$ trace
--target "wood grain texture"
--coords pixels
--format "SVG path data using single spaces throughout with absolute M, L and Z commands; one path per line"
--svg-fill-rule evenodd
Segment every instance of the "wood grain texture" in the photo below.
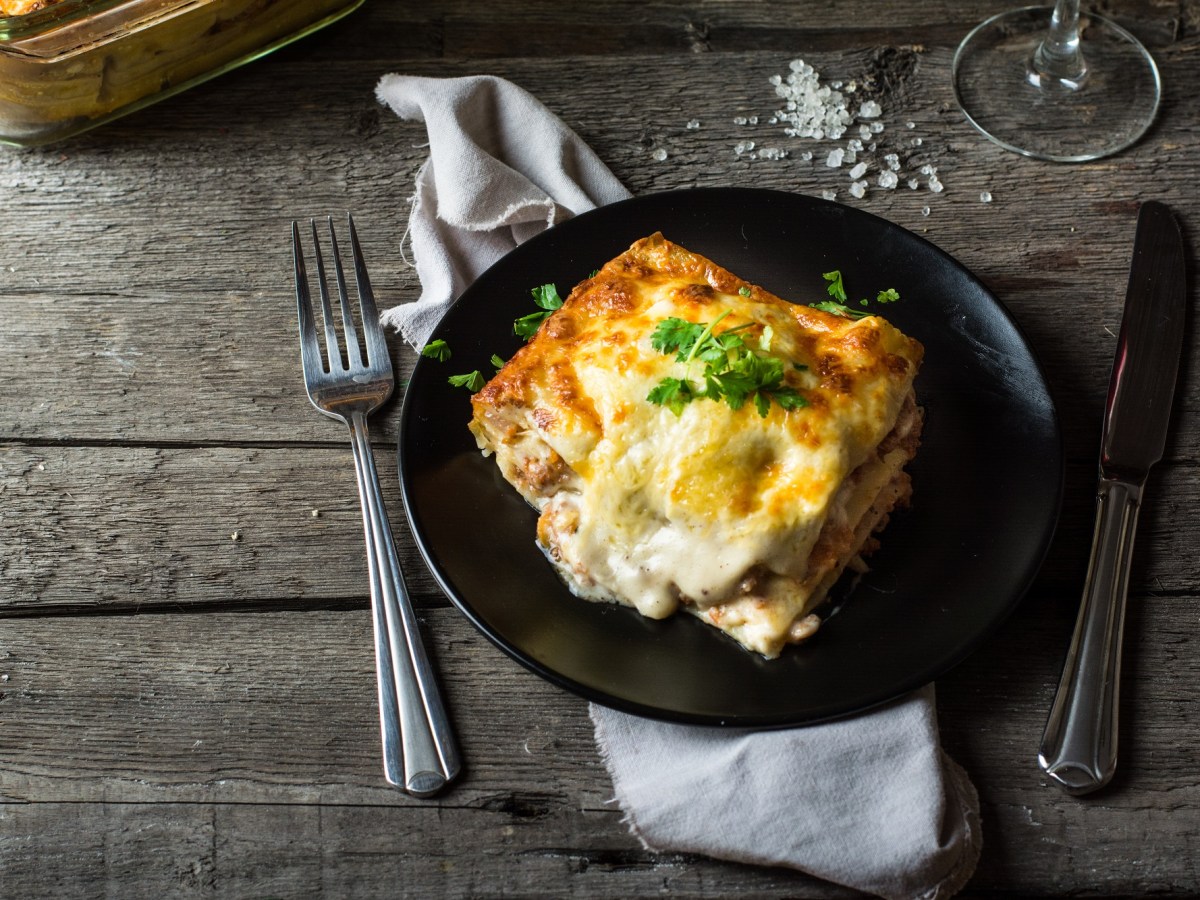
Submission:
M 964 896 L 1196 895 L 1200 796 L 1194 769 L 1200 483 L 1200 345 L 1190 322 L 1167 460 L 1152 475 L 1138 538 L 1126 639 L 1120 769 L 1109 790 L 1072 800 L 1044 783 L 1033 760 L 1071 629 L 1090 540 L 1098 429 L 1121 313 L 1137 204 L 1153 197 L 1173 206 L 1190 234 L 1199 218 L 1200 3 L 1190 0 L 1126 0 L 1101 5 L 1152 47 L 1167 85 L 1160 119 L 1142 143 L 1114 159 L 1069 167 L 1020 159 L 985 142 L 957 112 L 948 78 L 955 43 L 973 25 L 1011 2 L 849 2 L 438 0 L 420 5 L 372 0 L 344 21 L 269 58 L 63 145 L 0 154 L 6 214 L 0 220 L 0 579 L 0 897 L 641 897 L 849 897 L 848 891 L 787 871 L 731 865 L 688 854 L 651 855 L 626 830 L 594 747 L 585 703 L 532 676 L 488 643 L 449 605 L 423 567 L 404 523 L 393 464 L 399 396 L 372 425 L 391 519 L 468 761 L 464 780 L 435 802 L 418 802 L 382 786 L 361 531 L 347 437 L 302 395 L 287 230 L 291 218 L 354 210 L 377 292 L 385 304 L 415 300 L 421 287 L 402 250 L 413 179 L 426 154 L 424 127 L 401 121 L 374 101 L 373 86 L 387 71 L 432 76 L 499 74 L 529 89 L 590 143 L 634 194 L 697 186 L 757 186 L 837 198 L 921 234 L 971 269 L 1011 311 L 1040 357 L 1063 419 L 1068 465 L 1061 527 L 1035 586 L 992 641 L 937 684 L 944 747 L 969 770 L 984 803 L 985 855 Z M 920 186 L 849 197 L 847 172 L 823 165 L 831 144 L 789 138 L 769 118 L 781 107 L 768 80 L 800 57 L 884 107 L 873 166 L 893 151 Z M 734 149 L 747 142 L 788 151 L 777 161 Z M 403 377 L 415 355 L 393 335 L 392 354 Z M 930 193 L 920 166 L 935 165 L 946 191 Z

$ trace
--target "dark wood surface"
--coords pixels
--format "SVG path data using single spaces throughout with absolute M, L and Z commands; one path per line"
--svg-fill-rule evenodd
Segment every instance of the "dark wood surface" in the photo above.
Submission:
M 1195 329 L 1189 326 L 1168 457 L 1152 476 L 1138 541 L 1127 625 L 1119 775 L 1104 793 L 1073 800 L 1046 784 L 1033 761 L 1073 622 L 1089 546 L 1099 422 L 1120 319 L 1137 204 L 1153 197 L 1173 206 L 1189 232 L 1200 219 L 1200 4 L 1146 0 L 1102 4 L 1150 45 L 1164 73 L 1162 117 L 1137 148 L 1103 162 L 1069 167 L 1025 160 L 984 142 L 956 110 L 948 78 L 954 45 L 976 22 L 1013 4 L 997 2 L 494 2 L 368 3 L 350 18 L 286 50 L 86 136 L 44 149 L 0 151 L 0 360 L 0 895 L 5 897 L 600 896 L 847 896 L 847 891 L 789 872 L 644 851 L 621 822 L 582 701 L 540 681 L 493 648 L 448 604 L 422 566 L 404 525 L 392 458 L 400 404 L 394 401 L 374 424 L 376 451 L 401 550 L 465 751 L 466 776 L 436 802 L 411 800 L 381 779 L 361 528 L 348 440 L 305 399 L 298 367 L 287 226 L 292 217 L 354 209 L 378 294 L 393 303 L 414 299 L 420 286 L 399 252 L 414 175 L 424 156 L 424 131 L 377 106 L 372 88 L 383 73 L 503 75 L 532 91 L 584 137 L 635 194 L 694 185 L 762 186 L 838 197 L 924 235 L 974 271 L 1014 313 L 1042 360 L 1066 430 L 1067 477 L 1061 526 L 1040 578 L 999 634 L 937 685 L 944 746 L 968 770 L 982 796 L 985 849 L 967 896 L 1190 894 L 1200 893 L 1196 697 L 1200 692 L 1197 539 L 1200 386 Z M 946 191 L 875 191 L 855 202 L 821 150 L 765 123 L 778 106 L 767 80 L 796 58 L 869 87 L 884 106 L 882 148 L 937 167 Z M 783 161 L 735 155 L 740 140 L 792 150 Z M 393 335 L 392 354 L 404 371 L 413 353 Z

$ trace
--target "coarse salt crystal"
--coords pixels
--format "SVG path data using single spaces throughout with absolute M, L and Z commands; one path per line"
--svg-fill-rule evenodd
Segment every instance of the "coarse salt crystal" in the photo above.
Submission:
M 821 195 L 823 199 L 828 201 L 832 201 L 836 199 L 836 190 L 824 190 Z
M 857 180 L 862 178 L 867 171 L 868 167 L 867 163 L 863 162 L 860 162 L 851 169 L 849 175 L 852 180 Z
M 910 130 L 915 128 L 915 122 L 912 121 L 908 121 L 905 123 L 905 127 Z
M 919 186 L 919 180 L 916 178 L 912 178 L 907 181 L 907 186 L 911 189 L 916 190 Z
M 665 161 L 668 157 L 668 153 L 666 149 L 662 148 L 658 148 L 653 151 L 652 156 L 653 159 L 660 162 Z
M 790 74 L 784 79 L 775 75 L 770 80 L 775 87 L 775 93 L 785 102 L 785 108 L 774 115 L 785 127 L 785 132 L 790 136 L 820 140 L 827 136 L 833 139 L 840 138 L 853 118 L 846 108 L 845 100 L 840 92 L 820 84 L 819 73 L 801 60 L 794 60 L 789 63 Z
M 880 106 L 875 100 L 866 100 L 860 107 L 858 114 L 860 118 L 875 118 L 881 115 L 882 111 Z
M 884 156 L 885 163 L 890 170 L 897 173 L 901 167 L 900 161 L 898 155 L 893 153 Z
M 860 199 L 866 194 L 867 182 L 865 181 L 855 181 L 850 186 L 849 190 L 852 196 Z
M 790 152 L 785 149 L 773 147 L 767 147 L 761 149 L 758 153 L 760 159 L 775 160 L 779 160 L 788 156 Z
M 923 145 L 923 139 L 919 137 L 912 140 L 913 145 L 918 147 Z
M 740 156 L 753 150 L 755 146 L 754 141 L 744 141 L 739 143 L 733 148 L 736 155 Z
M 802 160 L 809 161 L 813 159 L 813 153 L 810 151 L 804 151 L 801 155 Z
M 930 207 L 926 206 L 921 209 L 921 216 L 930 216 Z
M 880 122 L 872 122 L 870 126 L 870 131 L 874 134 L 878 134 L 882 133 L 885 129 L 884 123 Z
M 826 157 L 825 166 L 832 168 L 836 168 L 842 165 L 844 155 L 844 151 L 838 147 L 829 152 L 827 159 Z
M 864 124 L 860 126 L 859 133 L 863 140 L 869 140 L 871 136 L 871 132 L 870 127 Z
M 748 119 L 744 116 L 738 116 L 733 119 L 733 123 L 736 125 L 745 125 L 748 123 Z
M 696 119 L 692 119 L 687 122 L 686 125 L 687 130 L 698 130 L 700 127 L 700 121 Z
M 852 151 L 859 152 L 863 150 L 863 144 L 861 140 L 855 139 L 850 139 L 847 144 L 847 148 Z
M 980 200 L 984 203 L 988 203 L 992 202 L 992 194 L 988 191 L 983 191 L 980 195 Z
M 943 184 L 935 176 L 931 176 L 928 183 L 928 186 L 931 191 L 935 193 L 941 193 L 944 189 Z
M 890 189 L 894 189 L 897 185 L 899 180 L 895 172 L 888 170 L 880 173 L 878 183 L 881 188 Z

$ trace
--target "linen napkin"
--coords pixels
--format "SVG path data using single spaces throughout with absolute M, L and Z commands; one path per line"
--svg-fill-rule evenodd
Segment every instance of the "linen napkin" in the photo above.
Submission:
M 883 708 L 831 723 L 785 730 L 755 731 L 697 727 L 644 719 L 593 704 L 589 707 L 598 746 L 631 832 L 651 851 L 692 852 L 745 863 L 791 867 L 830 881 L 888 898 L 948 898 L 972 875 L 981 849 L 978 798 L 966 774 L 940 750 L 932 685 Z M 630 195 L 588 146 L 529 93 L 507 81 L 489 76 L 437 79 L 387 74 L 377 86 L 377 98 L 403 118 L 426 123 L 430 155 L 417 174 L 409 227 L 422 293 L 418 301 L 387 310 L 382 317 L 416 347 L 422 346 L 453 299 L 495 260 L 530 236 L 573 215 Z

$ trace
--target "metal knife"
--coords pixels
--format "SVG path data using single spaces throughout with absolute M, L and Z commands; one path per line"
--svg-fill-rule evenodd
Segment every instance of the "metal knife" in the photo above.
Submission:
M 1186 300 L 1184 243 L 1178 224 L 1166 205 L 1148 200 L 1140 208 L 1123 318 L 1107 397 L 1102 440 L 1094 540 L 1079 615 L 1039 753 L 1039 765 L 1051 780 L 1075 795 L 1090 792 L 1106 785 L 1116 770 L 1118 707 L 1123 627 L 1131 557 L 1142 491 L 1150 469 L 1163 455 L 1183 340 Z

